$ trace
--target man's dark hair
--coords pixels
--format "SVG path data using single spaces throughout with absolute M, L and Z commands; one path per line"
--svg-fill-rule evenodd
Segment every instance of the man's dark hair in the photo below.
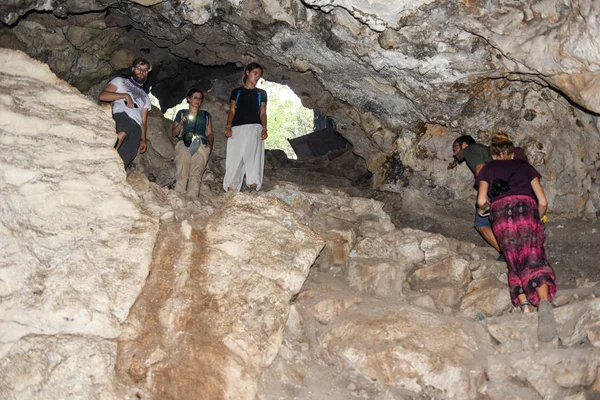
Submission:
M 465 144 L 470 145 L 477 143 L 476 142 L 470 135 L 463 135 L 459 137 L 452 143 L 455 144 L 457 143 L 462 146 L 463 143 L 467 143 Z
M 186 98 L 192 97 L 191 96 L 195 93 L 200 93 L 203 101 L 204 97 L 204 93 L 199 89 L 195 88 L 191 88 L 187 93 Z
M 143 58 L 137 58 L 133 61 L 132 66 L 133 67 L 135 67 L 139 65 L 148 65 L 149 69 L 151 66 L 151 65 L 149 61 Z

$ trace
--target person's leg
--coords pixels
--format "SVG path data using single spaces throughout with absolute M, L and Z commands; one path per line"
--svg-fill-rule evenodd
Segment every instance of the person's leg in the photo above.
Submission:
M 191 158 L 189 150 L 181 140 L 176 143 L 175 149 L 176 157 L 175 155 L 176 173 L 176 182 L 174 190 L 179 193 L 183 194 L 186 193 L 186 189 L 188 182 L 190 168 L 190 164 Z
M 139 125 L 125 113 L 120 113 L 114 114 L 113 117 L 116 123 L 116 132 L 125 132 L 125 136 L 123 141 L 117 150 L 123 160 L 125 169 L 126 169 L 132 161 L 136 158 L 139 148 L 141 137 L 141 126 Z
M 264 142 L 261 138 L 262 125 L 258 124 L 253 124 L 251 125 L 247 125 L 248 129 L 245 133 L 248 139 L 245 147 L 244 158 L 246 177 L 246 183 L 251 190 L 260 190 L 262 183 L 264 167 Z
M 541 286 L 536 289 L 538 296 L 539 299 L 542 300 L 548 301 L 549 299 L 549 288 L 547 284 L 542 284 Z
M 533 311 L 533 307 L 529 301 L 528 302 L 526 295 L 523 293 L 521 293 L 517 296 L 521 310 L 524 313 L 529 313 Z
M 141 137 L 141 127 L 128 132 L 123 142 L 117 151 L 123 160 L 126 169 L 130 164 L 136 157 L 138 153 Z
M 226 170 L 223 182 L 223 187 L 224 191 L 231 191 L 235 190 L 239 191 L 241 189 L 243 174 L 243 154 L 244 140 L 243 136 L 240 132 L 240 126 L 232 127 L 232 136 L 227 139 L 226 154 Z
M 500 247 L 492 229 L 490 220 L 488 216 L 482 217 L 475 211 L 475 221 L 474 225 L 476 230 L 477 230 L 487 243 L 491 245 L 495 249 L 499 252 L 501 252 Z
M 199 193 L 201 180 L 207 163 L 209 154 L 209 150 L 207 146 L 200 146 L 196 152 L 191 158 L 189 172 L 187 192 L 187 196 L 191 198 L 197 198 Z
M 527 196 L 515 196 L 519 198 L 519 202 L 513 208 L 512 218 L 515 222 L 518 233 L 514 245 L 518 248 L 520 260 L 522 267 L 519 272 L 523 287 L 528 299 L 534 306 L 538 306 L 541 300 L 551 301 L 556 291 L 556 276 L 547 259 L 543 245 L 545 240 L 543 224 L 540 222 L 536 202 Z
M 491 227 L 478 227 L 477 230 L 488 244 L 490 244 L 496 251 L 501 252 L 500 247 L 493 233 L 493 231 Z
M 515 247 L 516 237 L 518 233 L 513 220 L 506 217 L 509 213 L 511 205 L 509 199 L 502 199 L 492 205 L 490 211 L 493 216 L 493 230 L 494 236 L 504 252 L 508 269 L 507 274 L 508 285 L 512 304 L 517 308 L 526 301 L 528 302 L 526 293 L 523 288 L 524 284 L 521 279 L 520 270 L 522 267 L 519 255 L 519 249 Z M 480 226 L 492 221 L 489 219 L 486 221 L 479 221 Z
M 126 135 L 126 132 L 122 131 L 117 133 L 117 139 L 115 143 L 114 148 L 118 151 L 120 147 L 125 139 Z

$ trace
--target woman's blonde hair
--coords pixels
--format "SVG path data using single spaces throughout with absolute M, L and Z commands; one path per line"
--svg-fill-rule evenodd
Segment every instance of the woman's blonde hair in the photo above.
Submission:
M 494 132 L 491 139 L 490 150 L 491 155 L 500 158 L 510 158 L 514 155 L 515 147 L 512 141 L 505 132 Z

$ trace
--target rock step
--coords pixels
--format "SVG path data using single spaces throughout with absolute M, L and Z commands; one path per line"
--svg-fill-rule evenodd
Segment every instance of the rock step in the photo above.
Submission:
M 554 308 L 554 312 L 557 328 L 557 340 L 547 345 L 542 345 L 537 338 L 537 322 L 538 314 L 534 312 L 529 314 L 515 313 L 489 318 L 487 322 L 488 330 L 492 337 L 500 343 L 499 352 L 505 354 L 523 351 L 529 351 L 542 348 L 562 346 L 567 347 L 574 347 L 591 346 L 600 347 L 600 299 L 593 298 L 588 300 L 575 302 Z
M 499 383 L 516 385 L 534 390 L 541 398 L 549 400 L 564 399 L 579 393 L 582 387 L 590 387 L 598 378 L 598 367 L 600 360 L 600 348 L 587 348 L 577 349 L 569 348 L 567 349 L 548 349 L 536 352 L 518 352 L 510 354 L 501 354 L 489 356 L 488 361 L 487 375 L 491 383 L 486 389 L 496 391 Z M 521 398 L 510 396 L 504 398 Z M 525 389 L 522 393 L 530 392 Z M 497 396 L 492 398 L 502 398 Z

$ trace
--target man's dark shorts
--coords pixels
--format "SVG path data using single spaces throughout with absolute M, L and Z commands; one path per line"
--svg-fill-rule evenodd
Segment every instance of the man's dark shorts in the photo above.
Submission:
M 475 215 L 475 222 L 474 224 L 475 228 L 484 227 L 491 227 L 491 223 L 489 219 L 489 215 L 485 217 L 481 217 L 476 210 Z
M 123 160 L 125 168 L 127 168 L 137 155 L 139 149 L 141 138 L 141 126 L 127 115 L 125 112 L 117 113 L 112 115 L 116 123 L 116 133 L 125 132 L 126 136 L 122 144 L 118 150 L 119 154 Z

